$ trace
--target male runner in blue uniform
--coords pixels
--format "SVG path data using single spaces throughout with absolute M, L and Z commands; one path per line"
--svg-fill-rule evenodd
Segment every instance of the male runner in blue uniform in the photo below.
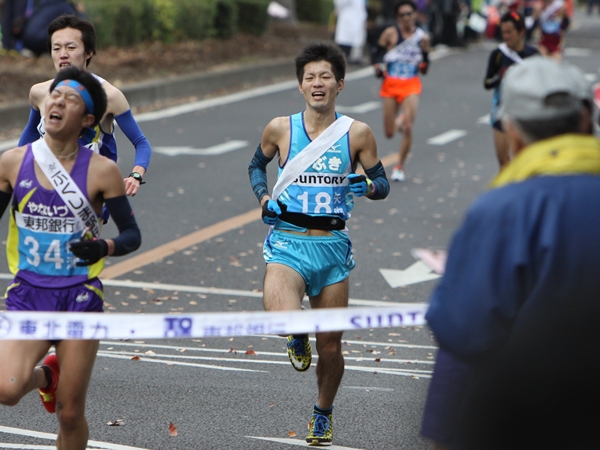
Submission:
M 263 221 L 272 226 L 264 244 L 264 257 L 267 264 L 264 282 L 264 306 L 267 311 L 300 310 L 303 297 L 307 293 L 312 308 L 346 307 L 348 303 L 348 277 L 355 264 L 345 221 L 350 217 L 347 195 L 366 196 L 373 200 L 385 198 L 389 192 L 389 184 L 377 153 L 376 144 L 372 131 L 366 124 L 355 121 L 337 142 L 320 146 L 324 153 L 308 162 L 303 172 L 274 199 L 269 195 L 265 167 L 274 157 L 279 156 L 279 177 L 296 158 L 301 158 L 306 147 L 342 117 L 335 111 L 336 97 L 344 88 L 345 58 L 339 47 L 328 43 L 315 43 L 306 47 L 296 59 L 296 71 L 300 91 L 306 102 L 306 111 L 291 116 L 274 118 L 266 127 L 249 169 L 252 187 L 263 209 Z M 316 333 L 316 344 L 319 357 L 316 369 L 319 395 L 309 427 L 308 443 L 314 445 L 331 443 L 333 438 L 332 413 L 334 399 L 343 375 L 344 363 L 341 348 L 342 332 Z M 299 371 L 306 371 L 311 365 L 311 348 L 308 335 L 288 336 L 288 354 L 294 368 Z M 358 163 L 365 169 L 366 176 L 354 173 Z
M 536 48 L 526 43 L 525 38 L 526 29 L 523 16 L 517 12 L 511 11 L 506 13 L 501 17 L 500 24 L 503 42 L 490 55 L 484 83 L 485 90 L 494 89 L 493 103 L 490 115 L 490 121 L 492 126 L 497 159 L 501 170 L 509 161 L 508 141 L 497 113 L 500 106 L 501 83 L 507 69 L 514 64 L 519 64 L 526 58 L 540 53 Z
M 127 99 L 119 89 L 100 77 L 94 75 L 100 82 L 108 98 L 106 113 L 99 123 L 92 129 L 86 129 L 81 138 L 80 143 L 113 160 L 117 161 L 117 149 L 114 134 L 114 121 L 134 146 L 136 151 L 134 166 L 130 174 L 124 180 L 127 195 L 134 196 L 137 192 L 150 163 L 151 153 L 150 144 L 134 119 Z M 56 71 L 69 67 L 77 67 L 81 70 L 86 70 L 96 52 L 96 36 L 93 24 L 74 15 L 62 15 L 51 22 L 48 28 L 49 48 Z M 33 86 L 30 91 L 31 112 L 28 123 L 19 140 L 20 146 L 30 143 L 44 135 L 44 117 L 46 112 L 44 106 L 52 79 Z
M 71 67 L 60 72 L 49 88 L 50 93 L 44 102 L 46 136 L 33 143 L 6 151 L 0 157 L 0 214 L 11 204 L 7 252 L 9 267 L 15 278 L 6 291 L 6 308 L 10 311 L 48 311 L 101 312 L 103 303 L 102 285 L 98 277 L 103 267 L 103 257 L 124 255 L 137 249 L 141 242 L 140 232 L 127 199 L 120 171 L 114 162 L 79 144 L 78 139 L 83 129 L 97 124 L 104 114 L 106 107 L 106 95 L 99 82 L 90 73 Z M 56 412 L 59 423 L 57 446 L 58 450 L 82 450 L 87 448 L 88 426 L 84 415 L 86 394 L 98 348 L 98 340 L 68 340 L 56 341 L 24 340 L 16 341 L 0 340 L 0 403 L 10 406 L 17 404 L 23 396 L 37 388 L 47 412 Z M 65 188 L 59 193 L 46 175 L 38 158 L 40 154 L 52 161 L 48 167 L 62 166 L 63 174 L 60 179 L 76 185 L 82 193 L 77 202 L 63 199 Z M 115 239 L 98 239 L 96 218 L 101 212 L 105 203 L 120 233 Z M 34 367 L 48 351 L 53 344 L 57 351 L 46 357 L 41 367 Z M 89 205 L 89 210 L 85 213 L 80 205 Z

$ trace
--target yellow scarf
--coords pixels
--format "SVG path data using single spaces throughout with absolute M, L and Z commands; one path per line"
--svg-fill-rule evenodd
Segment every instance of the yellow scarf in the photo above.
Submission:
M 536 176 L 551 175 L 600 174 L 600 140 L 591 135 L 567 134 L 537 142 L 523 149 L 498 175 L 489 185 L 494 189 L 511 183 L 523 181 Z

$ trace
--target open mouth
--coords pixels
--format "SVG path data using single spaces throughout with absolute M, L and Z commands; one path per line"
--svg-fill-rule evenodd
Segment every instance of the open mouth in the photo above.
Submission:
M 317 92 L 313 92 L 312 95 L 313 98 L 324 98 L 325 96 L 325 92 L 319 91 L 315 91 Z
M 59 64 L 59 68 L 62 69 L 66 67 L 69 67 L 71 64 L 68 62 L 63 62 Z
M 62 120 L 62 114 L 58 113 L 59 112 L 52 111 L 48 116 L 49 119 L 54 121 L 58 121 Z

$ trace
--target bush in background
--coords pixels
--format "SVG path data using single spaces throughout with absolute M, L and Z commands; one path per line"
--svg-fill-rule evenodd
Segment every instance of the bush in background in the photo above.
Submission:
M 334 4 L 333 0 L 296 0 L 297 17 L 299 21 L 311 22 L 321 24 L 328 24 L 331 13 L 334 11 Z

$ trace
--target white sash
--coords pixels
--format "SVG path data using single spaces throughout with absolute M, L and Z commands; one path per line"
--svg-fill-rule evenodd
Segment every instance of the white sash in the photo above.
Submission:
M 498 47 L 499 50 L 506 56 L 513 61 L 518 64 L 523 63 L 523 59 L 521 58 L 517 52 L 509 48 L 506 43 L 501 43 Z
M 336 120 L 314 140 L 311 142 L 290 161 L 288 161 L 273 189 L 272 197 L 275 201 L 279 196 L 289 185 L 333 145 L 347 133 L 354 120 L 346 116 L 341 116 Z
M 559 9 L 563 7 L 565 1 L 561 0 L 554 0 L 552 4 L 551 4 L 545 9 L 540 13 L 540 21 L 546 21 L 550 19 Z
M 42 138 L 31 144 L 33 154 L 35 160 L 47 178 L 54 187 L 56 191 L 74 216 L 76 222 L 80 224 L 82 230 L 87 229 L 92 233 L 93 237 L 98 238 L 100 234 L 99 226 L 96 214 L 87 199 L 76 184 L 68 172 L 58 160 L 49 148 L 44 139 Z
M 412 35 L 397 45 L 387 52 L 384 56 L 384 62 L 388 63 L 397 61 L 403 57 L 403 51 L 411 45 L 416 44 L 424 37 L 425 33 L 422 29 L 417 27 Z

